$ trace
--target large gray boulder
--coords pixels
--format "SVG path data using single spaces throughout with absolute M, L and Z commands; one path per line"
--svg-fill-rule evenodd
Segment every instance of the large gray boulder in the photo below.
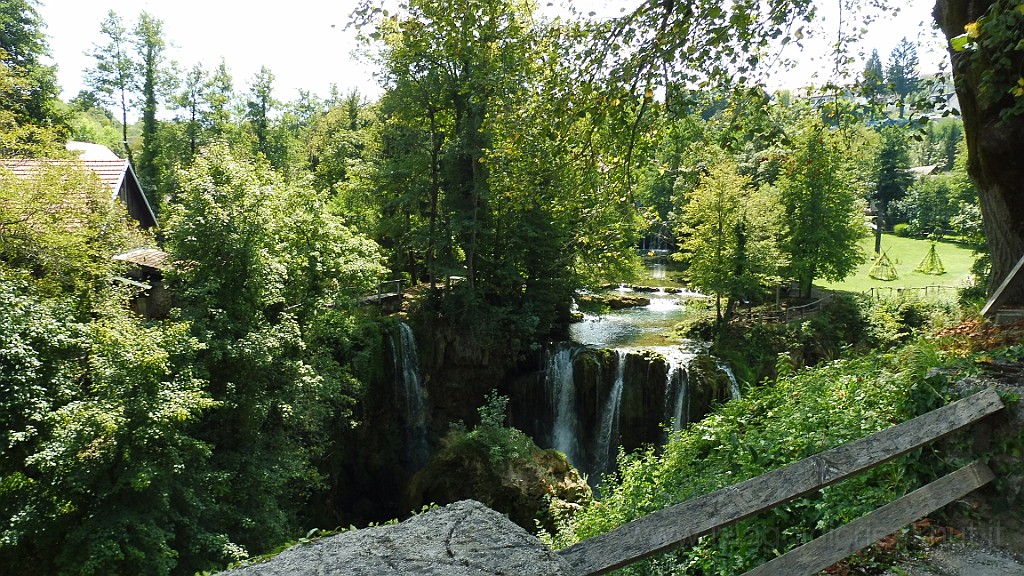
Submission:
M 569 576 L 572 572 L 569 566 L 534 537 L 502 515 L 475 501 L 464 500 L 439 509 L 429 511 L 398 524 L 351 531 L 288 549 L 267 562 L 225 572 L 223 576 L 378 576 L 401 575 L 488 576 Z

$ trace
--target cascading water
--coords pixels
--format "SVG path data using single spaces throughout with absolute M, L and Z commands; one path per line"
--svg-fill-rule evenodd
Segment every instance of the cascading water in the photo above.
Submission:
M 736 377 L 731 368 L 726 364 L 720 361 L 717 364 L 719 369 L 726 375 L 730 383 L 730 397 L 733 399 L 738 399 L 742 397 L 741 389 Z
M 429 448 L 427 442 L 428 427 L 427 402 L 427 394 L 420 377 L 420 367 L 415 336 L 410 326 L 403 322 L 399 326 L 399 346 L 392 346 L 395 366 L 396 384 L 403 397 L 407 458 L 412 469 L 417 469 L 425 465 L 429 458 Z
M 688 379 L 685 365 L 673 361 L 670 357 L 667 366 L 665 403 L 666 407 L 666 424 L 671 421 L 672 431 L 679 431 L 687 421 L 689 410 L 687 389 Z
M 690 365 L 697 355 L 697 348 L 691 345 L 687 346 L 680 345 L 669 347 L 652 347 L 648 349 L 661 355 L 665 360 L 666 366 L 663 425 L 670 426 L 673 431 L 679 431 L 688 423 L 690 411 L 690 396 L 688 392 L 690 375 L 689 371 Z
M 579 420 L 576 407 L 576 397 L 573 364 L 576 348 L 569 346 L 562 346 L 549 355 L 545 381 L 550 405 L 554 407 L 554 417 L 552 423 L 551 440 L 553 448 L 564 453 L 570 462 L 579 463 L 579 443 L 578 436 Z
M 608 472 L 617 452 L 622 398 L 625 384 L 625 373 L 626 359 L 629 351 L 616 348 L 616 375 L 613 385 L 603 408 L 595 451 L 595 465 L 594 469 L 599 475 Z

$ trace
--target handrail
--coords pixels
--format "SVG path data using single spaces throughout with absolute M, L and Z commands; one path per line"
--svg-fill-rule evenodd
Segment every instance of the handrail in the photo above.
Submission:
M 867 545 L 884 537 L 928 514 L 963 497 L 994 479 L 994 474 L 983 462 L 976 461 L 872 512 L 747 572 L 742 576 L 791 576 L 817 573 L 838 561 L 853 554 Z
M 899 295 L 906 291 L 924 291 L 926 297 L 929 290 L 933 290 L 937 292 L 941 292 L 947 290 L 958 290 L 960 287 L 947 285 L 926 285 L 928 286 L 906 287 L 876 286 L 864 291 L 863 294 L 872 299 L 881 298 L 883 290 L 888 290 L 890 295 L 894 292 Z M 875 295 L 877 291 L 878 296 Z
M 796 462 L 785 467 L 656 512 L 559 551 L 559 555 L 571 565 L 579 576 L 604 574 L 674 547 L 877 466 L 965 427 L 1002 409 L 1003 405 L 995 389 L 988 389 L 900 424 Z

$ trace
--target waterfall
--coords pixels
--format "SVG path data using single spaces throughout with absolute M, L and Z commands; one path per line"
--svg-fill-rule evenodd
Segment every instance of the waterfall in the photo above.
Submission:
M 401 321 L 399 325 L 399 346 L 393 346 L 393 357 L 395 365 L 396 383 L 403 396 L 406 443 L 406 451 L 410 466 L 415 470 L 426 464 L 429 458 L 429 448 L 427 443 L 428 421 L 426 391 L 420 379 L 420 366 L 414 333 L 409 325 Z
M 624 385 L 626 360 L 628 354 L 628 350 L 615 349 L 616 357 L 616 377 L 603 409 L 595 450 L 595 472 L 600 475 L 609 471 L 618 449 L 620 411 Z
M 663 423 L 667 429 L 670 424 L 673 431 L 679 431 L 688 423 L 690 410 L 689 379 L 689 373 L 690 365 L 696 356 L 696 351 L 679 346 L 673 347 L 654 347 L 650 349 L 665 358 L 666 366 L 664 393 L 664 408 Z
M 742 397 L 740 386 L 733 372 L 729 366 L 720 361 L 717 364 L 719 369 L 728 377 L 730 384 L 730 399 L 738 399 Z
M 553 448 L 564 453 L 569 461 L 575 464 L 579 464 L 578 419 L 573 364 L 576 348 L 568 346 L 563 346 L 549 355 L 545 383 L 549 397 L 549 404 L 554 407 L 551 441 Z
M 688 385 L 688 378 L 685 365 L 679 363 L 672 358 L 668 358 L 666 380 L 666 420 L 671 422 L 673 431 L 679 431 L 688 420 L 689 409 L 687 389 Z

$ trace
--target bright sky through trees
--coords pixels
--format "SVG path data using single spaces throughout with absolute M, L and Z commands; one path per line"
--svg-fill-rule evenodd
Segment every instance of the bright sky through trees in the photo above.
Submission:
M 99 26 L 109 10 L 114 10 L 125 20 L 134 21 L 143 10 L 163 21 L 166 38 L 171 44 L 167 55 L 179 63 L 183 75 L 196 61 L 213 70 L 223 56 L 240 90 L 264 65 L 275 74 L 275 90 L 282 101 L 295 98 L 299 88 L 324 96 L 334 82 L 344 91 L 354 87 L 372 98 L 380 95 L 371 64 L 353 57 L 355 30 L 345 29 L 354 1 L 293 0 L 286 3 L 258 3 L 236 0 L 89 0 L 40 0 L 40 14 L 45 22 L 65 99 L 83 89 L 82 71 L 95 63 L 84 53 L 100 40 Z M 897 16 L 887 16 L 871 25 L 862 47 L 865 54 L 854 68 L 859 73 L 872 48 L 877 49 L 884 60 L 903 36 L 923 44 L 919 48 L 922 72 L 936 71 L 946 55 L 924 44 L 935 35 L 930 31 L 933 0 L 909 0 Z M 797 88 L 808 83 L 825 83 L 830 68 L 828 42 L 834 42 L 839 0 L 823 0 L 818 6 L 825 17 L 823 37 L 806 41 L 801 68 L 772 78 L 770 88 Z M 620 7 L 632 8 L 641 0 L 599 0 L 592 2 L 574 2 L 578 10 L 586 13 L 592 10 L 600 17 L 618 16 Z M 547 0 L 538 2 L 546 14 L 565 13 L 558 7 L 567 0 L 558 0 L 550 7 Z M 793 50 L 785 56 L 798 57 Z M 817 70 L 824 76 L 811 77 Z

